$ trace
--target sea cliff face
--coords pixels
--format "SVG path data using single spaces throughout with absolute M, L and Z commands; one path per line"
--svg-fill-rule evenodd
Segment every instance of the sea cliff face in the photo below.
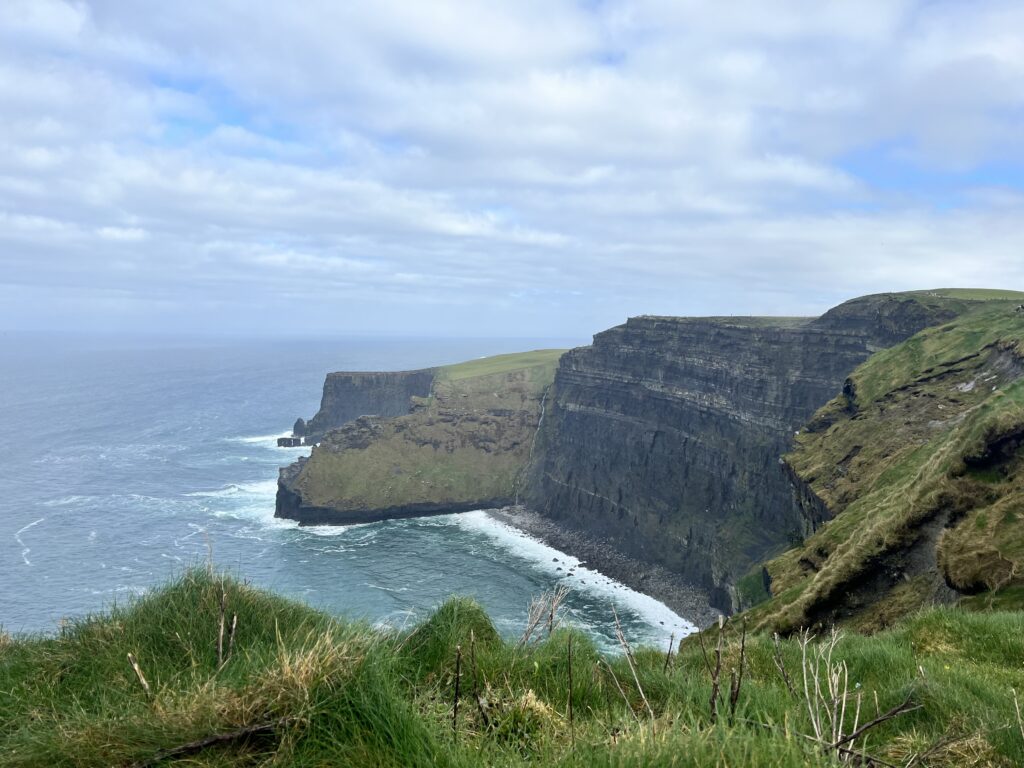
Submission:
M 296 423 L 296 436 L 305 437 L 308 444 L 316 443 L 330 430 L 340 427 L 361 416 L 370 415 L 393 417 L 409 413 L 412 406 L 412 397 L 428 397 L 436 373 L 434 368 L 410 371 L 392 372 L 338 372 L 328 374 L 325 380 L 320 408 L 316 415 L 302 426 L 301 421 Z
M 521 500 L 553 520 L 610 538 L 626 553 L 667 567 L 708 590 L 716 606 L 727 611 L 737 607 L 733 585 L 754 563 L 800 540 L 822 521 L 802 514 L 781 460 L 795 433 L 817 409 L 839 391 L 849 373 L 875 351 L 956 314 L 948 303 L 900 295 L 881 295 L 850 301 L 816 320 L 791 319 L 638 317 L 594 337 L 593 345 L 569 351 L 561 360 Z

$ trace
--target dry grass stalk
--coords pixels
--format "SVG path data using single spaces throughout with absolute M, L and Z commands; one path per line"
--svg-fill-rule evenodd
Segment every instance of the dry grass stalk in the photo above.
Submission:
M 237 613 L 232 615 L 232 620 L 229 634 L 227 654 L 226 653 L 225 664 L 231 658 L 235 641 L 238 617 Z
M 457 736 L 457 723 L 460 694 L 461 666 L 461 645 L 457 645 L 456 649 L 453 704 L 452 727 L 453 734 Z
M 127 658 L 147 696 L 152 696 L 152 691 L 134 654 L 132 653 L 128 653 Z
M 217 647 L 218 667 L 224 666 L 224 646 L 225 624 L 227 597 L 222 579 L 221 584 L 221 591 L 219 605 L 219 623 Z
M 527 624 L 523 634 L 518 643 L 517 648 L 526 645 L 537 630 L 542 624 L 546 625 L 549 636 L 558 623 L 557 618 L 558 612 L 570 592 L 567 587 L 560 585 L 553 590 L 546 592 L 531 600 L 528 610 Z
M 730 724 L 734 721 L 736 709 L 741 691 L 745 669 L 745 653 L 746 623 L 744 619 L 742 626 L 739 666 L 738 674 L 736 670 L 732 671 L 729 702 L 730 708 Z
M 670 641 L 663 668 L 663 673 L 667 673 L 668 668 L 671 661 L 674 641 L 674 632 L 670 636 Z
M 712 688 L 709 701 L 710 715 L 710 719 L 713 724 L 717 721 L 718 707 L 718 701 L 720 693 L 720 679 L 723 651 L 724 633 L 725 619 L 721 615 L 719 618 L 719 630 L 715 654 L 715 665 L 711 673 L 712 681 Z
M 1022 716 L 1016 690 L 1011 688 L 1013 698 L 1018 728 L 1021 735 L 1022 741 L 1024 741 L 1024 720 Z
M 773 661 L 780 673 L 789 693 L 795 698 L 797 694 L 787 671 L 782 654 L 780 639 L 778 632 L 773 634 L 774 652 Z
M 847 705 L 852 697 L 849 691 L 849 675 L 847 665 L 842 661 L 833 663 L 832 658 L 841 636 L 834 628 L 827 640 L 812 647 L 813 636 L 806 630 L 800 635 L 801 662 L 805 703 L 814 733 L 813 737 L 827 753 L 834 753 L 843 762 L 868 759 L 880 763 L 884 762 L 865 755 L 863 747 L 857 750 L 855 743 L 871 729 L 906 712 L 920 708 L 912 704 L 909 696 L 905 701 L 884 713 L 879 714 L 872 720 L 860 726 L 862 695 L 859 691 L 856 696 L 856 704 L 849 730 L 847 731 Z
M 575 750 L 574 715 L 573 704 L 573 680 L 572 657 L 572 635 L 570 634 L 568 639 L 567 650 L 568 693 L 568 700 L 567 705 L 571 743 L 573 751 Z
M 651 719 L 652 727 L 655 718 L 653 711 L 639 681 L 635 661 L 632 650 L 623 633 L 617 612 L 613 605 L 613 613 L 617 638 L 625 653 L 626 659 L 640 695 Z
M 601 658 L 601 663 L 603 663 L 610 674 L 615 685 L 627 706 L 630 712 L 634 717 L 638 724 L 640 723 L 639 717 L 634 710 L 630 701 L 624 690 L 618 680 L 613 669 L 607 661 Z

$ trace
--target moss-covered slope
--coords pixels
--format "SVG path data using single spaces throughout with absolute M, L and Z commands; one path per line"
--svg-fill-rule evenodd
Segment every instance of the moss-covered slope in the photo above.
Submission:
M 412 413 L 394 418 L 362 417 L 325 435 L 309 458 L 281 471 L 276 514 L 310 524 L 331 523 L 342 524 L 501 505 L 514 501 L 517 481 L 528 459 L 542 411 L 544 394 L 553 377 L 562 350 L 543 350 L 498 356 L 435 369 L 428 398 L 413 398 Z
M 873 630 L 923 605 L 977 595 L 973 600 L 1012 600 L 1024 582 L 1024 317 L 1012 303 L 983 302 L 948 324 L 925 330 L 896 347 L 877 353 L 851 375 L 842 394 L 823 407 L 796 439 L 796 448 L 786 459 L 809 519 L 833 516 L 799 547 L 766 564 L 773 599 L 753 612 L 765 624 L 787 630 L 806 625 L 845 621 Z

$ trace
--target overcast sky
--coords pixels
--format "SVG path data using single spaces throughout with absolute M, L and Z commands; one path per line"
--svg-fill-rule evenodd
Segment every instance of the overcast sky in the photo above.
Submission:
M 134 1 L 3 0 L 0 10 L 0 328 L 312 335 L 358 333 L 583 337 L 637 314 L 816 314 L 848 297 L 878 291 L 953 286 L 1024 287 L 1024 2 L 1008 2 L 581 0 L 450 1 L 444 0 Z

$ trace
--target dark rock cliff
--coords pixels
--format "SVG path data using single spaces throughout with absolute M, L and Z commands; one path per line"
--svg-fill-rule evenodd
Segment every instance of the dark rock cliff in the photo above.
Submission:
M 363 415 L 374 415 L 388 418 L 410 413 L 413 397 L 428 397 L 435 377 L 434 369 L 419 370 L 395 372 L 340 372 L 328 374 L 325 380 L 320 409 L 314 417 L 304 424 L 304 434 L 296 436 L 305 436 L 307 444 L 318 442 L 326 432 L 339 427 Z
M 521 500 L 547 517 L 612 539 L 625 553 L 665 566 L 709 590 L 717 607 L 727 610 L 734 608 L 733 585 L 751 566 L 801 538 L 816 522 L 803 517 L 780 458 L 789 447 L 795 431 L 840 390 L 848 374 L 872 353 L 956 314 L 943 305 L 907 295 L 888 294 L 852 300 L 816 320 L 639 317 L 595 336 L 592 346 L 572 350 L 561 359 Z

